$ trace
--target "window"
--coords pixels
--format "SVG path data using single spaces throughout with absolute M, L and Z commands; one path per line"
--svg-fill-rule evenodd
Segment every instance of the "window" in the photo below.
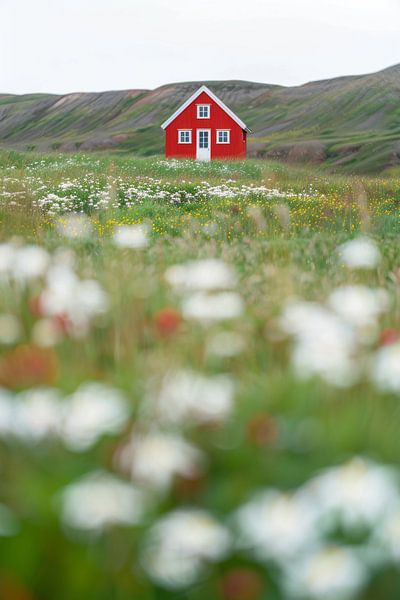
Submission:
M 216 139 L 217 144 L 229 144 L 230 142 L 230 131 L 228 130 L 217 130 L 217 141 Z
M 210 117 L 210 105 L 197 105 L 197 118 L 200 119 L 209 119 Z
M 191 144 L 192 142 L 192 131 L 190 130 L 179 130 L 178 133 L 178 143 L 181 144 Z

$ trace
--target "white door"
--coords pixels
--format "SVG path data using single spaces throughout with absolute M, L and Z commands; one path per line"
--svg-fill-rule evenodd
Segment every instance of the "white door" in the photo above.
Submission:
M 211 129 L 197 129 L 197 149 L 196 156 L 197 160 L 210 161 L 211 157 Z

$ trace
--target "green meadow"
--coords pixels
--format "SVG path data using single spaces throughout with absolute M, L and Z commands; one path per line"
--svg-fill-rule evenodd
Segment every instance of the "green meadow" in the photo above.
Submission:
M 86 154 L 63 155 L 2 152 L 0 160 L 0 597 L 9 600 L 132 600 L 292 600 L 397 600 L 400 588 L 400 316 L 399 173 L 392 169 L 378 177 L 334 175 L 315 167 L 298 168 L 259 160 L 208 163 Z

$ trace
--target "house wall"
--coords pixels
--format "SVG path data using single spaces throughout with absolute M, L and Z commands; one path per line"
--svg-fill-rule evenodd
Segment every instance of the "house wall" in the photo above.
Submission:
M 247 133 L 204 91 L 166 128 L 166 136 L 165 153 L 167 158 L 196 158 L 196 129 L 211 129 L 211 159 L 242 159 L 246 158 L 247 146 Z M 192 129 L 192 144 L 178 144 L 178 129 Z M 230 144 L 216 144 L 216 131 L 219 129 L 230 129 Z M 210 119 L 197 119 L 197 104 L 210 104 Z

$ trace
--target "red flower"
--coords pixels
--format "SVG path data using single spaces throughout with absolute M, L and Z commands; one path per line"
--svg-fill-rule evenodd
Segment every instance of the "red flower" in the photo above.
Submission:
M 277 424 L 274 418 L 267 414 L 260 414 L 252 418 L 248 424 L 247 429 L 247 437 L 252 443 L 258 446 L 266 446 L 271 444 L 276 441 L 278 434 Z
M 41 304 L 41 300 L 40 296 L 34 296 L 36 297 L 32 297 L 29 301 L 29 307 L 31 312 L 35 317 L 39 317 L 43 316 L 43 312 Z
M 203 490 L 205 486 L 206 482 L 205 476 L 199 473 L 194 475 L 191 477 L 186 477 L 180 476 L 176 477 L 175 482 L 175 490 L 176 494 L 179 499 L 189 499 L 195 496 Z
M 259 574 L 253 570 L 246 568 L 237 568 L 226 573 L 221 580 L 221 589 L 222 595 L 225 600 L 258 600 L 262 596 L 264 589 L 263 581 Z
M 0 598 L 6 600 L 34 600 L 34 597 L 31 593 L 14 574 L 5 572 L 0 573 Z
M 53 322 L 56 328 L 60 333 L 65 334 L 71 329 L 71 321 L 68 315 L 64 313 L 59 313 L 59 314 L 53 316 Z
M 47 385 L 54 384 L 57 378 L 58 370 L 58 364 L 57 357 L 53 350 L 41 348 L 31 345 L 18 346 L 19 347 L 2 357 L 0 361 L 0 385 L 10 388 L 25 388 L 38 385 Z
M 399 335 L 397 330 L 392 328 L 385 328 L 381 333 L 379 341 L 379 345 L 383 346 L 390 345 L 394 343 L 398 340 Z
M 172 308 L 165 308 L 160 310 L 156 313 L 154 317 L 154 321 L 155 327 L 158 333 L 162 336 L 169 336 L 175 333 L 179 328 L 182 322 L 182 316 L 180 312 Z

